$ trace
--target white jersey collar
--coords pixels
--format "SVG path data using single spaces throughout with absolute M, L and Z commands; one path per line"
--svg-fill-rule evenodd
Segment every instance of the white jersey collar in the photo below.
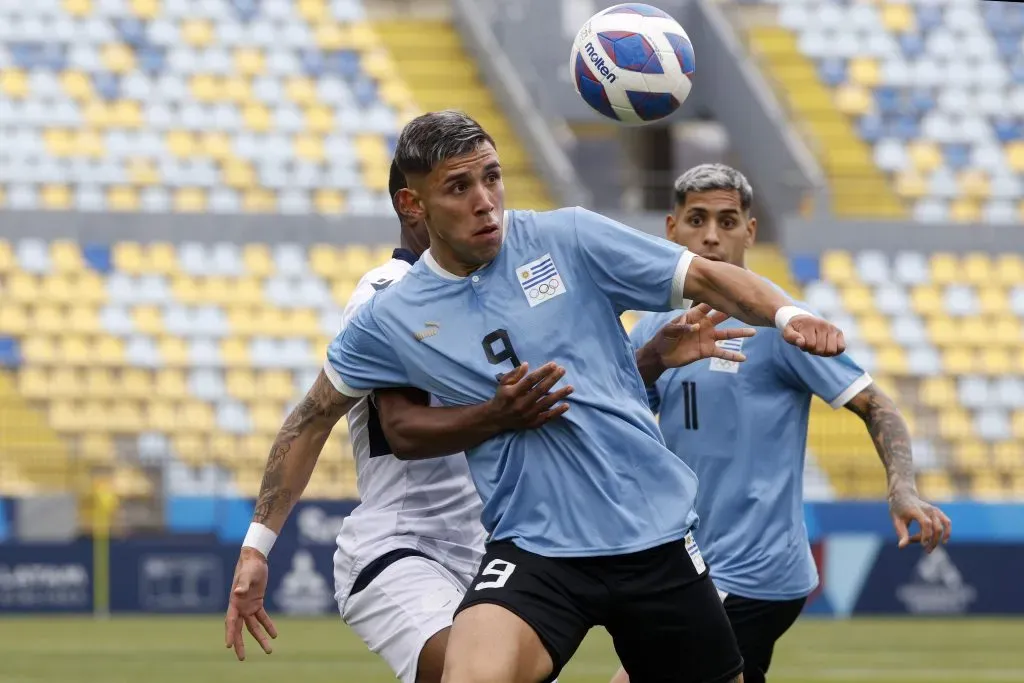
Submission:
M 433 256 L 430 249 L 423 253 L 421 259 L 428 268 L 441 278 L 452 281 L 458 281 L 465 280 L 466 276 L 461 276 L 451 273 L 440 265 Z M 502 231 L 502 243 L 504 243 L 507 234 L 508 218 L 508 211 L 503 212 Z

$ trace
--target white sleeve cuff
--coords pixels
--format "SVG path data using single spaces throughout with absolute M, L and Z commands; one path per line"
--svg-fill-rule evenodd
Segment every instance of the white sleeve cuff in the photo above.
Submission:
M 855 380 L 829 404 L 834 409 L 838 409 L 844 406 L 858 394 L 872 384 L 873 380 L 869 374 L 865 372 Z
M 672 310 L 688 310 L 692 305 L 692 300 L 688 299 L 684 296 L 684 290 L 686 277 L 689 267 L 695 256 L 693 252 L 687 250 L 682 253 L 677 264 L 673 278 L 670 305 Z
M 326 376 L 337 391 L 346 396 L 352 398 L 362 398 L 371 393 L 369 390 L 362 390 L 353 388 L 346 384 L 340 375 L 330 362 L 328 358 L 324 364 L 323 369 Z

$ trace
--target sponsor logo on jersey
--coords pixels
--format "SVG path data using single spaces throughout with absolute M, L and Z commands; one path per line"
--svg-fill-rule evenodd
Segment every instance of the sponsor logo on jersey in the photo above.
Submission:
M 946 551 L 940 545 L 930 554 L 922 556 L 915 568 L 912 581 L 897 588 L 896 594 L 898 599 L 905 604 L 910 612 L 926 614 L 950 614 L 966 612 L 968 605 L 976 599 L 977 593 L 975 588 L 965 583 L 962 575 Z
M 566 292 L 566 287 L 549 253 L 540 258 L 517 268 L 517 278 L 531 308 L 547 301 Z
M 375 291 L 380 291 L 386 289 L 394 280 L 386 278 L 381 278 L 375 282 L 371 283 L 371 285 Z

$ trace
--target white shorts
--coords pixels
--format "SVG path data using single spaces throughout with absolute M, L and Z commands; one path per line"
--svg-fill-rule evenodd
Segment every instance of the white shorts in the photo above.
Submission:
M 419 656 L 426 642 L 434 635 L 452 625 L 454 613 L 468 588 L 468 583 L 436 562 L 422 557 L 413 556 L 400 559 L 389 566 L 358 593 L 347 598 L 342 609 L 342 618 L 363 640 L 372 651 L 382 656 L 402 683 L 415 683 Z

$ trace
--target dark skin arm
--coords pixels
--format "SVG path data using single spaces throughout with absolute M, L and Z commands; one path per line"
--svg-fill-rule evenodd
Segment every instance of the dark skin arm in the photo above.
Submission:
M 565 370 L 551 362 L 530 374 L 525 363 L 502 377 L 493 399 L 482 404 L 456 407 L 430 407 L 427 393 L 411 388 L 381 390 L 374 393 L 383 432 L 396 457 L 405 460 L 439 457 L 467 450 L 505 431 L 535 428 L 567 412 L 569 405 L 561 402 L 572 393 L 574 387 L 568 386 L 551 393 L 551 389 L 565 374 Z
M 929 553 L 940 543 L 948 542 L 951 531 L 951 520 L 939 509 L 920 499 L 916 488 L 909 430 L 905 421 L 895 403 L 875 384 L 871 384 L 847 403 L 845 407 L 859 416 L 865 423 L 871 436 L 880 459 L 885 467 L 888 481 L 888 497 L 893 523 L 899 537 L 899 546 L 903 548 L 914 542 L 920 542 Z M 907 525 L 916 520 L 920 526 L 920 533 L 910 536 Z

